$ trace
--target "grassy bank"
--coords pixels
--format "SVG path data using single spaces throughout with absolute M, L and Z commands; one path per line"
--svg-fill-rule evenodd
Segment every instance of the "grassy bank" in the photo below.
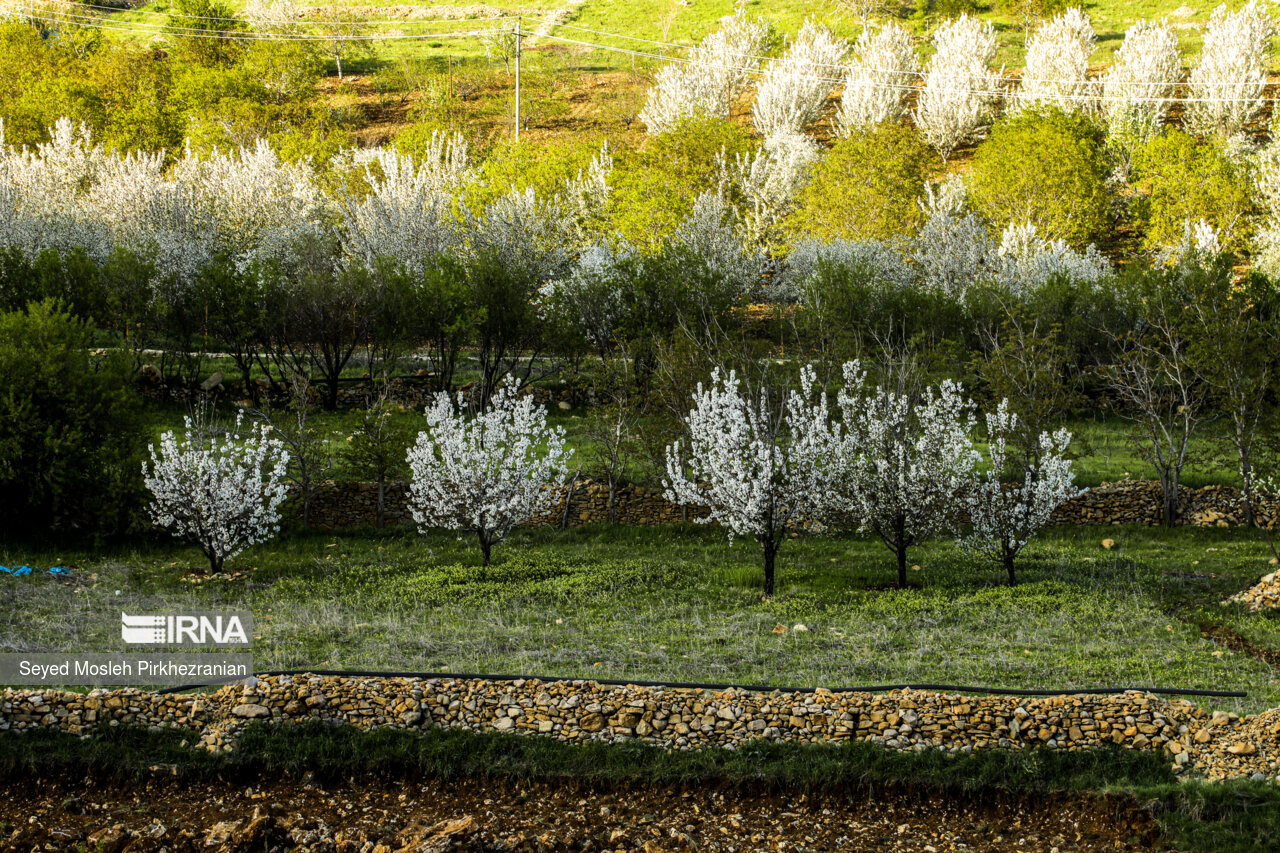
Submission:
M 255 663 L 260 670 L 305 668 L 515 673 L 561 676 L 833 687 L 906 682 L 1051 689 L 1145 686 L 1246 690 L 1248 699 L 1201 700 L 1208 706 L 1249 713 L 1280 705 L 1280 673 L 1248 651 L 1227 649 L 1201 633 L 1205 623 L 1227 623 L 1265 649 L 1280 648 L 1276 617 L 1218 604 L 1268 571 L 1269 552 L 1257 534 L 1218 529 L 1068 528 L 1050 530 L 1028 547 L 1018 588 L 1004 586 L 999 568 L 939 541 L 913 551 L 912 588 L 895 591 L 892 557 L 876 542 L 852 537 L 804 538 L 787 543 L 779 557 L 779 595 L 763 601 L 757 545 L 740 537 L 730 544 L 720 530 L 680 526 L 663 529 L 596 527 L 518 532 L 495 552 L 495 565 L 481 570 L 472 538 L 444 533 L 351 531 L 340 535 L 291 535 L 248 551 L 229 568 L 246 570 L 246 578 L 191 584 L 182 575 L 202 563 L 196 550 L 156 540 L 98 551 L 34 551 L 0 545 L 0 564 L 72 565 L 73 579 L 0 576 L 0 645 L 23 652 L 120 649 L 119 613 L 194 608 L 244 608 L 256 614 Z M 1111 551 L 1100 546 L 1104 536 L 1116 541 Z

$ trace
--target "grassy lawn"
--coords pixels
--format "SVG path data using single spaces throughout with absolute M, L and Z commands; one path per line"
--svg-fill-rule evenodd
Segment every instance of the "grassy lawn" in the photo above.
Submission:
M 1252 583 L 1268 569 L 1266 547 L 1250 535 L 1234 531 L 1067 528 L 1051 531 L 1030 547 L 1019 588 L 1004 588 L 997 567 L 976 561 L 945 542 L 917 548 L 913 589 L 892 590 L 891 559 L 877 543 L 851 538 L 814 538 L 789 542 L 780 556 L 779 595 L 762 601 L 757 546 L 740 538 L 730 545 L 719 530 L 696 528 L 595 528 L 518 532 L 495 553 L 495 565 L 482 571 L 472 539 L 444 533 L 421 537 L 409 532 L 289 536 L 247 552 L 230 568 L 255 567 L 250 579 L 190 585 L 180 575 L 201 562 L 197 551 L 153 542 L 98 552 L 36 552 L 0 546 L 0 562 L 74 565 L 75 581 L 0 576 L 0 647 L 14 651 L 107 650 L 119 647 L 118 612 L 190 607 L 244 608 L 256 615 L 255 665 L 261 669 L 317 668 L 508 673 L 839 687 L 904 681 L 1033 688 L 1168 686 L 1249 691 L 1248 699 L 1202 700 L 1209 706 L 1251 712 L 1280 705 L 1280 673 L 1246 654 L 1222 648 L 1201 635 L 1201 622 L 1226 620 L 1262 645 L 1280 646 L 1277 618 L 1219 606 L 1220 599 Z M 1110 552 L 1099 547 L 1103 534 L 1118 542 Z
M 694 44 L 716 28 L 719 19 L 735 10 L 734 0 L 712 0 L 689 5 L 671 0 L 640 0 L 624 3 L 613 0 L 591 0 L 576 6 L 561 0 L 529 0 L 520 3 L 497 0 L 486 5 L 511 12 L 527 11 L 535 17 L 561 9 L 570 10 L 566 23 L 603 32 L 685 46 Z M 1216 3 L 1188 5 L 1177 0 L 1104 0 L 1083 4 L 1097 34 L 1097 49 L 1090 59 L 1095 67 L 1110 64 L 1127 28 L 1137 20 L 1167 18 L 1179 36 L 1180 48 L 1188 63 L 1200 49 L 1203 30 Z M 861 29 L 858 21 L 840 13 L 834 4 L 808 0 L 746 0 L 744 7 L 748 15 L 765 17 L 782 34 L 794 35 L 807 18 L 831 26 L 838 35 L 853 39 Z M 1024 24 L 1001 3 L 977 4 L 976 15 L 995 24 L 999 44 L 995 64 L 1019 69 L 1024 62 Z M 438 53 L 476 58 L 484 55 L 477 39 L 389 39 L 379 44 L 385 59 Z M 369 20 L 388 20 L 392 24 L 373 27 L 393 35 L 442 33 L 491 25 L 492 21 L 426 22 L 370 15 Z M 139 24 L 155 27 L 167 25 L 170 4 L 163 0 L 108 14 L 118 25 Z M 926 17 L 912 17 L 912 4 L 902 3 L 895 18 L 923 41 L 942 19 L 935 12 Z M 657 45 L 566 30 L 555 33 L 570 38 L 651 52 L 663 52 Z M 623 54 L 589 50 L 582 60 L 603 68 L 631 68 L 634 60 Z M 304 0 L 299 8 L 341 8 L 345 5 L 364 11 L 383 6 L 403 6 L 394 0 L 372 0 L 351 5 Z M 243 9 L 243 0 L 231 0 L 232 9 Z M 1232 9 L 1243 5 L 1239 0 L 1226 3 Z M 113 33 L 114 37 L 137 38 L 131 34 Z M 929 53 L 927 44 L 921 44 L 924 54 Z M 536 26 L 529 21 L 526 31 Z

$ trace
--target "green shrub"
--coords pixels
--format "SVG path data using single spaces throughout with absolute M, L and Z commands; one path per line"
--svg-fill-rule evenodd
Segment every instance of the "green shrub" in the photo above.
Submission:
M 618 152 L 610 182 L 611 190 L 606 216 L 613 228 L 633 244 L 649 248 L 659 245 L 692 213 L 693 203 L 701 193 L 716 188 L 719 172 L 718 160 L 722 153 L 728 158 L 754 151 L 755 145 L 743 128 L 719 119 L 689 119 L 671 130 L 650 138 L 642 151 Z
M 1098 236 L 1108 223 L 1108 198 L 1105 184 L 1109 168 L 1103 152 L 1103 133 L 1086 119 L 1053 109 L 1046 112 L 1027 112 L 998 124 L 985 142 L 978 147 L 968 181 L 973 207 L 1001 231 L 1010 224 L 1033 223 L 1044 238 L 1060 238 L 1079 248 Z
M 1144 245 L 1149 249 L 1173 246 L 1182 241 L 1187 223 L 1203 219 L 1218 230 L 1221 243 L 1226 248 L 1241 250 L 1247 246 L 1251 230 L 1249 220 L 1253 211 L 1247 173 L 1210 142 L 1195 138 L 1180 130 L 1172 129 L 1150 141 L 1137 152 L 1134 159 L 1135 182 L 1139 197 L 1134 211 L 1145 233 Z
M 937 157 L 912 128 L 896 124 L 885 124 L 838 142 L 815 167 L 810 181 L 798 198 L 796 208 L 787 221 L 786 228 L 792 239 L 810 237 L 825 240 L 840 238 L 885 239 L 916 231 L 923 222 L 923 214 L 918 203 L 923 194 L 925 181 L 937 168 Z
M 85 323 L 69 315 L 58 300 L 46 300 L 0 316 L 0 534 L 26 534 L 33 531 L 77 529 L 108 533 L 125 527 L 141 491 L 140 469 L 144 438 L 138 415 L 139 400 L 129 385 L 130 372 L 120 357 L 95 358 L 91 353 L 91 330 Z

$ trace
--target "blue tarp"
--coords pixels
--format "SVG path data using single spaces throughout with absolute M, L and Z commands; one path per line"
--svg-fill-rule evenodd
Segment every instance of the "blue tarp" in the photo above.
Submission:
M 0 565 L 0 573 L 10 574 L 14 576 L 26 576 L 40 571 L 39 569 L 24 565 L 11 568 L 6 566 Z M 61 566 L 52 566 L 47 571 L 48 574 L 59 575 L 70 575 L 70 570 Z

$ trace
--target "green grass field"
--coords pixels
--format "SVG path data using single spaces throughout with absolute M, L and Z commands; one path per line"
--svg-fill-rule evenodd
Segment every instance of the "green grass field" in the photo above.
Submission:
M 855 538 L 806 538 L 787 543 L 779 557 L 779 594 L 763 601 L 756 544 L 703 526 L 659 529 L 590 527 L 517 532 L 495 551 L 495 565 L 481 570 L 472 538 L 443 532 L 422 537 L 409 531 L 292 535 L 252 549 L 228 566 L 255 569 L 247 579 L 189 584 L 180 576 L 203 562 L 196 550 L 158 540 L 97 551 L 0 549 L 0 564 L 73 565 L 74 580 L 0 576 L 0 645 L 13 651 L 108 650 L 119 647 L 118 612 L 200 607 L 249 609 L 256 614 L 255 665 L 260 669 L 356 669 L 500 673 L 833 687 L 906 682 L 1033 688 L 1164 686 L 1248 691 L 1248 699 L 1202 700 L 1213 707 L 1252 712 L 1280 705 L 1280 672 L 1247 654 L 1226 649 L 1201 635 L 1202 625 L 1227 622 L 1265 648 L 1280 649 L 1280 614 L 1250 614 L 1218 603 L 1267 572 L 1269 552 L 1258 536 L 1223 529 L 1063 528 L 1048 531 L 1028 548 L 1018 588 L 1004 587 L 999 567 L 970 558 L 948 543 L 929 543 L 913 552 L 912 588 L 895 591 L 891 556 L 877 543 Z M 1104 534 L 1119 543 L 1110 552 L 1099 545 Z
M 642 40 L 688 47 L 715 29 L 720 18 L 735 11 L 733 0 L 712 0 L 691 4 L 668 0 L 590 0 L 575 4 L 565 0 L 530 0 L 520 3 L 497 0 L 486 5 L 513 14 L 524 13 L 531 18 L 525 25 L 526 33 L 536 27 L 536 20 L 561 11 L 564 24 L 599 31 L 595 34 L 571 29 L 554 29 L 552 34 L 576 40 L 661 54 L 668 49 Z M 1135 3 L 1117 0 L 1083 4 L 1097 34 L 1097 49 L 1090 62 L 1097 67 L 1110 64 L 1127 28 L 1138 19 L 1168 19 L 1178 32 L 1181 50 L 1189 63 L 1200 48 L 1203 30 L 1216 4 L 1189 5 L 1171 0 L 1147 0 Z M 747 0 L 742 6 L 748 14 L 764 17 L 782 35 L 794 35 L 807 18 L 825 24 L 844 37 L 855 38 L 862 25 L 834 3 L 815 0 L 781 0 L 764 4 L 761 0 Z M 444 33 L 491 25 L 493 18 L 440 23 L 417 22 L 394 12 L 380 16 L 375 11 L 381 7 L 404 7 L 393 0 L 373 0 L 351 3 L 325 3 L 306 0 L 299 8 L 320 10 L 345 9 L 377 23 L 369 28 L 396 36 Z M 412 56 L 449 55 L 474 59 L 485 55 L 478 39 L 390 38 L 379 43 L 380 57 L 386 60 Z M 994 62 L 1014 70 L 1022 65 L 1025 39 L 1024 22 L 1000 2 L 976 6 L 976 15 L 991 20 L 998 30 L 998 52 Z M 559 42 L 585 67 L 619 70 L 653 65 L 655 60 L 634 60 L 628 55 Z M 170 4 L 160 0 L 125 11 L 108 13 L 117 26 L 139 25 L 140 30 L 168 25 Z M 916 17 L 910 4 L 888 4 L 888 12 L 924 42 L 942 18 L 936 12 Z M 555 56 L 530 52 L 532 67 L 556 62 Z M 148 40 L 147 35 L 114 33 L 113 37 Z M 232 0 L 231 8 L 243 9 L 242 0 Z M 464 6 L 472 4 L 441 2 L 438 6 Z M 1243 5 L 1241 0 L 1230 0 L 1230 9 Z M 543 44 L 557 44 L 556 39 L 542 39 Z

